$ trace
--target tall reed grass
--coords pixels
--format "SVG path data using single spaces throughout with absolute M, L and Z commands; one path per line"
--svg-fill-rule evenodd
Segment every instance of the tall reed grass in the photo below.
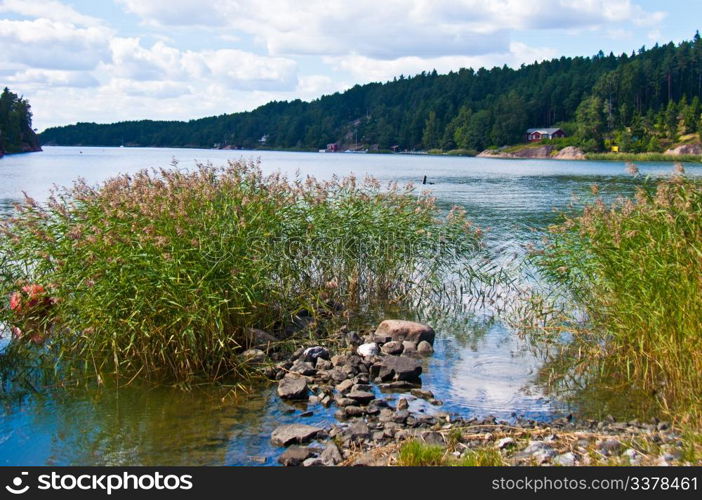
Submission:
M 671 178 L 660 180 L 654 185 L 645 180 L 634 199 L 622 199 L 608 206 L 599 199 L 585 207 L 583 211 L 550 228 L 550 241 L 543 254 L 537 257 L 538 262 L 552 280 L 566 287 L 587 315 L 588 327 L 573 330 L 573 342 L 565 352 L 581 358 L 579 362 L 601 378 L 624 381 L 639 391 L 653 396 L 672 417 L 699 425 L 702 417 L 702 182 L 682 177 L 679 166 Z
M 600 153 L 591 153 L 586 153 L 587 160 L 606 161 L 632 161 L 643 162 L 647 161 L 664 162 L 675 162 L 702 163 L 702 155 L 685 154 L 683 155 L 674 155 L 654 152 L 638 153 L 614 153 L 610 152 Z
M 478 247 L 478 235 L 459 208 L 443 214 L 430 196 L 393 184 L 382 186 L 376 179 L 335 178 L 326 182 L 309 177 L 290 180 L 279 174 L 264 175 L 256 162 L 238 161 L 219 169 L 206 164 L 190 171 L 171 169 L 118 176 L 95 188 L 81 182 L 55 193 L 46 205 L 27 198 L 0 227 L 0 297 L 4 297 L 0 322 L 12 326 L 16 342 L 43 343 L 60 360 L 78 360 L 91 370 L 115 372 L 130 377 L 165 378 L 187 381 L 200 377 L 214 379 L 243 372 L 239 352 L 248 345 L 247 329 L 253 327 L 281 333 L 300 314 L 317 318 L 337 311 L 348 312 L 378 300 L 401 303 L 442 284 L 444 276 L 456 272 L 460 262 Z M 42 310 L 30 304 L 28 296 L 20 309 L 11 307 L 10 300 L 28 286 L 41 286 Z

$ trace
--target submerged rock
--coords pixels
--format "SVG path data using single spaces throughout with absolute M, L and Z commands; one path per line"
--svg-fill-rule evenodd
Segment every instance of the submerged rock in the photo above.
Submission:
M 429 401 L 433 399 L 434 399 L 434 394 L 429 390 L 425 390 L 418 388 L 413 388 L 410 392 L 415 397 Z

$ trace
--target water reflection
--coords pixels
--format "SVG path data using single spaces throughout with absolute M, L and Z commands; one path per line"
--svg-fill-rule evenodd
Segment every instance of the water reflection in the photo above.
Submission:
M 272 386 L 261 388 L 234 400 L 224 390 L 207 386 L 185 391 L 175 388 L 113 387 L 95 386 L 67 389 L 25 376 L 16 369 L 7 372 L 0 390 L 0 464 L 153 465 L 274 464 L 279 450 L 269 444 L 270 433 L 279 424 L 300 421 L 303 409 L 290 406 L 278 399 Z M 504 264 L 523 255 L 525 243 L 537 240 L 544 228 L 558 218 L 554 210 L 563 210 L 587 196 L 592 184 L 597 183 L 605 200 L 632 193 L 641 180 L 626 176 L 623 163 L 527 160 L 523 161 L 384 155 L 342 155 L 266 152 L 240 152 L 201 150 L 101 148 L 53 148 L 46 148 L 42 154 L 9 156 L 0 160 L 0 217 L 8 214 L 24 189 L 37 200 L 45 199 L 53 183 L 65 186 L 81 175 L 93 184 L 121 172 L 131 172 L 148 167 L 167 167 L 175 156 L 184 168 L 192 166 L 195 159 L 221 164 L 228 159 L 261 157 L 264 171 L 280 170 L 292 176 L 296 170 L 321 177 L 370 173 L 383 180 L 420 182 L 426 173 L 435 184 L 428 186 L 444 207 L 463 205 L 476 223 L 486 229 L 487 252 Z M 422 384 L 446 404 L 438 409 L 415 400 L 427 411 L 447 411 L 470 415 L 525 416 L 544 419 L 577 408 L 589 413 L 618 411 L 613 403 L 627 399 L 579 386 L 577 377 L 567 386 L 550 383 L 548 374 L 557 358 L 542 366 L 544 355 L 487 312 L 465 311 L 455 316 L 421 317 L 437 329 L 435 356 L 427 359 Z M 334 421 L 333 410 L 311 405 L 307 423 L 326 425 Z M 672 164 L 653 163 L 640 166 L 642 175 L 669 175 Z M 538 277 L 516 268 L 513 275 L 524 288 L 538 283 Z M 372 323 L 384 315 L 370 310 L 364 321 Z M 688 175 L 702 174 L 701 166 L 688 166 Z M 506 294 L 501 299 L 508 305 L 514 297 Z M 564 388 L 570 396 L 563 398 Z

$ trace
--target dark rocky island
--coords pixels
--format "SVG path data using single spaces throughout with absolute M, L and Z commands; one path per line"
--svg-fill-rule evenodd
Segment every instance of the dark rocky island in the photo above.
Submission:
M 42 150 L 39 141 L 38 136 L 32 128 L 32 118 L 31 107 L 26 99 L 12 92 L 6 86 L 0 96 L 0 158 L 6 154 L 33 152 Z

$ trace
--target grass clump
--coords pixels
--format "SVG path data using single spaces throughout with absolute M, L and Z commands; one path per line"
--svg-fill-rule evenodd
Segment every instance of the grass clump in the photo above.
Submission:
M 471 467 L 480 466 L 502 466 L 507 464 L 499 450 L 492 448 L 481 448 L 473 450 L 469 450 L 463 455 L 457 459 L 451 456 L 449 452 L 451 447 L 446 448 L 438 445 L 430 445 L 417 440 L 407 442 L 402 445 L 399 451 L 397 461 L 397 466 L 467 466 Z
M 657 162 L 675 162 L 698 163 L 702 163 L 702 155 L 694 155 L 690 154 L 676 155 L 655 152 L 637 153 L 615 153 L 611 152 L 597 153 L 590 152 L 586 154 L 586 160 L 601 161 L 618 161 Z
M 163 378 L 187 381 L 201 377 L 212 380 L 242 372 L 239 353 L 247 344 L 247 331 L 252 327 L 280 332 L 300 314 L 319 319 L 331 311 L 359 309 L 376 300 L 399 302 L 413 299 L 440 284 L 476 246 L 477 237 L 460 209 L 443 214 L 429 196 L 416 194 L 412 187 L 386 186 L 371 178 L 360 181 L 352 177 L 325 181 L 310 178 L 289 180 L 279 174 L 264 175 L 257 163 L 240 161 L 219 169 L 205 164 L 189 171 L 172 169 L 118 176 L 95 188 L 78 181 L 72 188 L 56 192 L 45 205 L 28 198 L 0 226 L 0 322 L 12 327 L 17 342 L 43 344 L 57 360 L 77 360 L 93 370 L 118 373 L 130 377 Z
M 412 467 L 421 466 L 439 466 L 447 464 L 446 451 L 443 447 L 436 445 L 430 445 L 414 440 L 403 444 L 399 451 L 397 462 L 397 466 L 408 466 Z
M 664 411 L 680 422 L 700 424 L 702 401 L 702 260 L 702 182 L 682 177 L 679 173 L 654 185 L 644 184 L 634 199 L 620 200 L 609 206 L 598 199 L 577 215 L 566 217 L 562 223 L 550 229 L 550 242 L 538 261 L 552 279 L 566 287 L 587 315 L 588 326 L 573 336 L 573 342 L 566 351 L 573 356 L 577 353 L 583 366 L 604 379 L 617 380 L 656 398 Z
M 507 465 L 499 450 L 492 448 L 483 448 L 466 452 L 454 465 L 459 466 L 471 467 L 498 466 L 502 466 Z

